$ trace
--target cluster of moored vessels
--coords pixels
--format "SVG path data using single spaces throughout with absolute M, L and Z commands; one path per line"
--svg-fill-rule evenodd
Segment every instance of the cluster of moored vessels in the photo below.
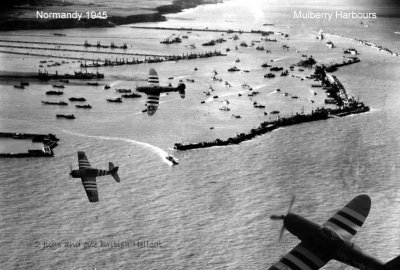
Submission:
M 324 87 L 328 95 L 338 107 L 334 109 L 318 108 L 310 113 L 312 114 L 301 114 L 297 113 L 289 117 L 278 117 L 278 119 L 273 121 L 266 121 L 260 124 L 259 127 L 252 129 L 246 133 L 241 133 L 234 137 L 229 138 L 225 140 L 219 139 L 197 143 L 191 143 L 187 144 L 179 143 L 175 143 L 174 148 L 178 150 L 186 150 L 219 146 L 225 146 L 237 144 L 247 140 L 250 140 L 259 135 L 261 135 L 281 127 L 293 125 L 308 122 L 328 119 L 332 115 L 342 117 L 352 114 L 356 114 L 366 112 L 370 110 L 370 108 L 361 102 L 357 101 L 353 98 L 348 98 L 343 85 L 334 77 L 326 74 L 326 67 L 316 66 L 315 73 L 311 76 L 317 80 L 322 82 L 318 87 Z M 265 106 L 254 101 L 253 106 L 257 108 L 265 108 Z M 270 112 L 270 114 L 279 114 L 279 111 L 275 110 Z M 292 96 L 292 98 L 299 98 L 296 96 Z M 269 113 L 263 112 L 266 116 Z M 234 115 L 232 116 L 239 118 Z

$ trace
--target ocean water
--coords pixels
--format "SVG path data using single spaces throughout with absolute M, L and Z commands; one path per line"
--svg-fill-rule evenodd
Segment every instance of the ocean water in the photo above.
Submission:
M 168 22 L 143 24 L 147 26 L 176 26 L 242 29 L 267 29 L 289 33 L 289 39 L 277 36 L 278 43 L 259 43 L 272 50 L 272 54 L 241 47 L 237 51 L 233 48 L 242 41 L 260 40 L 260 35 L 242 34 L 237 42 L 227 38 L 233 35 L 223 36 L 229 41 L 215 47 L 222 50 L 231 49 L 227 56 L 198 60 L 99 68 L 106 76 L 99 87 L 87 86 L 85 82 L 72 81 L 65 87 L 63 97 L 46 97 L 45 92 L 52 89 L 51 83 L 32 82 L 25 90 L 13 89 L 18 80 L 0 80 L 0 131 L 54 133 L 61 139 L 54 158 L 20 159 L 2 159 L 0 176 L 0 269 L 266 269 L 298 243 L 296 237 L 286 233 L 281 243 L 277 243 L 281 223 L 269 219 L 270 214 L 285 214 L 292 195 L 297 195 L 293 211 L 321 224 L 354 197 L 364 193 L 372 197 L 371 213 L 354 240 L 365 251 L 385 262 L 400 254 L 400 227 L 399 158 L 400 58 L 359 44 L 351 40 L 328 35 L 326 40 L 332 40 L 337 47 L 332 50 L 314 38 L 321 28 L 326 32 L 370 40 L 398 52 L 400 48 L 397 17 L 381 17 L 373 21 L 345 21 L 317 22 L 292 20 L 290 5 L 266 5 L 261 1 L 254 1 L 249 4 L 234 0 L 222 4 L 203 6 L 168 16 Z M 354 46 L 360 53 L 361 63 L 341 68 L 335 73 L 349 93 L 372 107 L 369 113 L 282 128 L 236 146 L 211 148 L 182 152 L 172 150 L 175 142 L 195 142 L 229 137 L 257 126 L 260 122 L 274 118 L 251 106 L 254 101 L 267 105 L 265 111 L 279 110 L 283 116 L 303 110 L 308 112 L 322 105 L 325 97 L 321 89 L 311 88 L 312 81 L 297 78 L 312 74 L 312 70 L 294 71 L 286 78 L 264 79 L 261 64 L 274 59 L 272 64 L 286 67 L 299 61 L 302 54 L 313 55 L 320 64 L 342 59 L 342 50 Z M 51 31 L 19 31 L 1 34 L 3 39 L 79 43 L 84 41 L 121 44 L 127 41 L 129 53 L 170 54 L 192 51 L 187 45 L 194 43 L 197 51 L 209 50 L 200 43 L 220 37 L 220 33 L 149 30 L 133 29 L 126 25 L 110 29 L 77 29 L 57 30 L 66 37 L 54 37 Z M 183 100 L 175 93 L 162 96 L 159 110 L 152 118 L 141 112 L 146 99 L 125 100 L 122 104 L 107 104 L 106 98 L 116 97 L 115 88 L 133 88 L 137 85 L 144 85 L 149 67 L 157 68 L 161 84 L 177 84 L 179 79 L 185 80 L 187 91 Z M 70 166 L 77 168 L 77 151 L 85 151 L 93 167 L 106 169 L 109 160 L 118 165 L 121 183 L 115 183 L 111 177 L 97 177 L 100 203 L 89 204 L 79 179 L 69 178 Z M 1 72 L 37 72 L 39 61 L 46 58 L 0 53 Z M 72 96 L 84 96 L 94 108 L 90 110 L 78 110 L 71 104 L 65 108 L 41 105 L 41 100 L 65 100 Z M 158 42 L 173 34 L 186 34 L 190 37 L 179 44 L 165 46 Z M 46 69 L 63 73 L 79 70 L 78 62 L 67 64 Z M 219 72 L 218 76 L 232 83 L 231 89 L 211 79 L 214 68 Z M 246 82 L 261 93 L 250 99 L 241 84 Z M 322 269 L 353 269 L 332 260 Z M 55 119 L 57 113 L 74 113 L 77 118 L 72 121 Z M 212 100 L 203 94 L 211 85 L 220 99 Z M 226 69 L 234 64 L 250 73 L 228 73 Z M 164 158 L 168 153 L 179 160 L 179 166 L 173 166 Z M 229 101 L 230 112 L 220 111 L 225 99 Z M 81 57 L 100 57 L 93 52 L 74 54 Z M 128 241 L 129 246 L 112 246 L 107 244 Z M 300 96 L 298 100 L 283 96 L 282 92 Z M 109 90 L 102 89 L 106 82 L 113 87 Z M 282 43 L 291 47 L 289 51 L 282 50 Z M 231 114 L 240 114 L 242 119 L 234 119 Z M 275 26 L 262 27 L 264 22 Z M 63 52 L 48 52 L 55 56 Z M 185 79 L 195 79 L 193 84 Z

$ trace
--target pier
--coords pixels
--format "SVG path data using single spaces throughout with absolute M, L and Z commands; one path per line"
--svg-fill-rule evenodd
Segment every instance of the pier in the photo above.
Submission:
M 49 45 L 64 46 L 76 46 L 91 47 L 102 48 L 121 49 L 127 49 L 127 46 L 125 42 L 124 45 L 120 46 L 115 45 L 112 41 L 110 46 L 105 45 L 101 45 L 98 41 L 96 45 L 91 44 L 86 41 L 82 44 L 78 43 L 67 43 L 51 42 L 31 41 L 10 40 L 8 40 L 0 39 L 0 42 L 9 43 L 14 43 L 33 44 Z
M 53 157 L 54 155 L 53 149 L 57 146 L 59 139 L 53 134 L 38 134 L 22 133 L 4 132 L 0 132 L 0 137 L 4 138 L 21 139 L 29 139 L 33 142 L 39 142 L 43 143 L 43 150 L 29 150 L 24 153 L 0 153 L 0 157 L 7 158 L 13 158 L 36 157 Z

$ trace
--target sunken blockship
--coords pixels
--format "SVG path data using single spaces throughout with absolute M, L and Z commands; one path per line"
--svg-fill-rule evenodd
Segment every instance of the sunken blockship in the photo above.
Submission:
M 283 117 L 273 121 L 267 121 L 263 122 L 256 128 L 252 129 L 246 133 L 241 133 L 234 137 L 229 138 L 225 140 L 217 139 L 213 141 L 186 144 L 178 143 L 174 144 L 174 149 L 179 150 L 187 150 L 212 147 L 217 146 L 225 146 L 238 144 L 244 141 L 250 140 L 256 137 L 256 136 L 265 134 L 279 128 L 303 123 L 321 120 L 325 120 L 332 117 L 343 117 L 352 114 L 356 114 L 366 112 L 370 110 L 370 108 L 361 102 L 357 101 L 353 98 L 348 98 L 347 94 L 343 86 L 337 78 L 327 73 L 325 66 L 317 66 L 313 76 L 316 80 L 320 80 L 326 90 L 328 96 L 333 102 L 330 104 L 336 104 L 338 108 L 318 108 L 310 113 L 312 114 L 300 114 L 298 113 L 289 117 Z
M 53 157 L 54 155 L 53 149 L 57 146 L 59 139 L 53 134 L 38 134 L 20 133 L 0 132 L 0 137 L 4 138 L 21 139 L 30 139 L 34 142 L 39 142 L 43 143 L 43 149 L 28 150 L 28 152 L 22 153 L 0 153 L 0 157 L 7 158 L 14 158 L 37 157 Z

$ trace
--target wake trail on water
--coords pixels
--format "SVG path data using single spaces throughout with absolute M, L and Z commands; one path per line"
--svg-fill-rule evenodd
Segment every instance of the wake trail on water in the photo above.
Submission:
M 150 150 L 155 153 L 159 155 L 163 162 L 167 163 L 167 164 L 171 165 L 172 163 L 165 158 L 169 156 L 167 152 L 160 148 L 151 144 L 134 140 L 125 138 L 115 137 L 102 136 L 90 135 L 83 134 L 75 132 L 69 130 L 61 129 L 64 132 L 69 134 L 78 136 L 82 137 L 91 138 L 101 139 L 105 140 L 122 141 L 141 146 L 142 147 Z

